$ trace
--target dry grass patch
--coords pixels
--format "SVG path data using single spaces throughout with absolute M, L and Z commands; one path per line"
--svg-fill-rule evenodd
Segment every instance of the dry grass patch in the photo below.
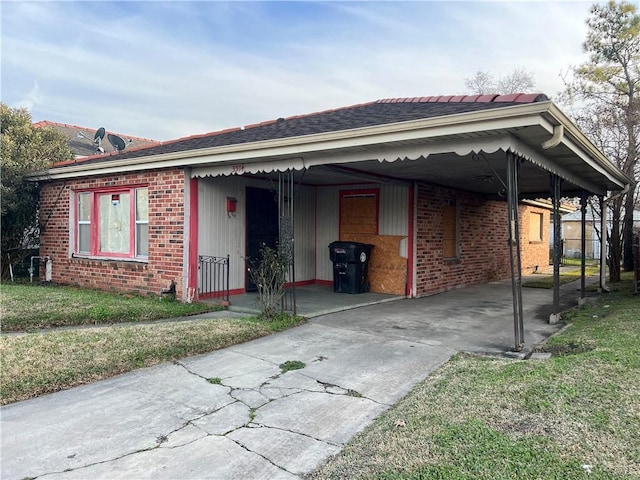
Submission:
M 136 369 L 189 356 L 208 352 L 264 336 L 300 323 L 301 318 L 292 318 L 270 323 L 247 319 L 218 319 L 149 325 L 121 326 L 4 336 L 0 337 L 0 355 L 2 359 L 2 370 L 0 380 L 2 404 L 5 404 L 87 383 Z

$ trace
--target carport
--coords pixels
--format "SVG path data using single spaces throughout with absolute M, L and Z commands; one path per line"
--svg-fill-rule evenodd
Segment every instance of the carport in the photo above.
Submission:
M 363 241 L 374 245 L 370 271 L 372 291 L 414 298 L 509 278 L 513 302 L 514 348 L 519 351 L 524 343 L 522 292 L 523 258 L 527 269 L 550 264 L 543 234 L 531 240 L 531 225 L 548 228 L 548 209 L 538 216 L 538 223 L 521 224 L 534 207 L 526 201 L 551 198 L 554 221 L 558 224 L 561 197 L 581 197 L 584 222 L 587 195 L 599 196 L 604 212 L 611 199 L 625 192 L 630 182 L 544 94 L 517 94 L 394 98 L 285 118 L 184 138 L 141 149 L 119 151 L 56 164 L 43 177 L 42 212 L 52 218 L 41 239 L 41 254 L 54 258 L 53 280 L 153 295 L 172 289 L 181 300 L 188 301 L 215 291 L 205 291 L 201 273 L 205 265 L 221 265 L 227 293 L 241 295 L 252 288 L 247 279 L 246 262 L 256 244 L 267 241 L 286 246 L 294 312 L 296 287 L 331 283 L 333 273 L 326 246 L 333 241 Z M 81 197 L 106 219 L 109 205 L 118 205 L 130 222 L 105 222 L 105 231 L 130 240 L 121 248 L 102 250 L 97 222 L 90 230 L 79 209 Z M 549 321 L 559 321 L 559 259 L 560 229 L 555 228 L 553 309 Z M 140 192 L 140 219 L 131 205 L 127 213 L 117 199 Z M 604 288 L 606 254 L 602 255 L 600 288 Z M 81 229 L 90 233 L 88 241 L 81 245 Z M 535 262 L 528 262 L 534 245 L 537 249 Z M 585 296 L 584 259 L 581 297 Z
M 408 120 L 314 133 L 309 135 L 259 141 L 249 147 L 234 145 L 215 154 L 215 162 L 192 168 L 192 178 L 240 175 L 268 181 L 277 186 L 279 199 L 288 195 L 294 198 L 297 186 L 349 185 L 358 182 L 369 184 L 405 185 L 409 192 L 409 230 L 407 296 L 420 296 L 416 291 L 418 237 L 416 233 L 417 189 L 423 184 L 447 187 L 507 203 L 507 214 L 503 224 L 508 225 L 508 237 L 514 320 L 514 350 L 520 350 L 524 344 L 521 253 L 521 228 L 517 207 L 525 199 L 551 198 L 555 225 L 559 224 L 560 199 L 564 197 L 580 197 L 584 219 L 587 195 L 596 195 L 605 206 L 612 197 L 626 191 L 629 181 L 544 94 L 528 95 L 455 97 L 427 97 L 380 100 L 374 104 L 378 107 L 393 108 L 435 106 Z M 560 313 L 559 278 L 560 250 L 560 229 L 555 229 L 553 266 L 554 280 L 553 310 L 549 322 L 558 322 Z M 602 255 L 601 284 L 603 289 L 606 255 Z M 585 297 L 584 259 L 580 298 Z M 275 120 L 274 128 L 296 118 Z M 295 201 L 287 207 L 295 210 Z M 350 112 L 347 106 L 342 117 Z M 338 111 L 331 111 L 335 120 Z M 292 245 L 296 234 L 291 232 Z

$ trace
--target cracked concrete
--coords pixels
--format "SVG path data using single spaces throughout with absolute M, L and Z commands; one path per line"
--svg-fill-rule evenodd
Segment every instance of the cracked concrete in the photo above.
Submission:
M 282 479 L 297 478 L 309 472 L 340 451 L 346 442 L 402 397 L 457 350 L 507 350 L 511 344 L 512 320 L 510 316 L 510 285 L 498 283 L 417 300 L 402 300 L 319 317 L 300 327 L 212 353 L 136 371 L 96 383 L 2 407 L 1 412 L 2 457 L 1 477 L 6 480 L 22 479 L 151 478 Z M 533 344 L 559 329 L 535 312 L 538 300 L 548 301 L 549 291 L 527 291 L 530 308 L 525 311 L 527 340 Z M 291 359 L 306 363 L 304 368 L 283 373 L 278 365 Z M 492 302 L 482 302 L 482 298 L 493 298 Z

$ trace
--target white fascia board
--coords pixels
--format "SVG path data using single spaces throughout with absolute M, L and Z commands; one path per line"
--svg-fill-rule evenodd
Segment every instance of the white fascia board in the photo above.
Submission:
M 626 185 L 630 183 L 630 179 L 614 165 L 610 161 L 556 105 L 552 104 L 548 112 L 558 123 L 563 125 L 565 129 L 564 137 L 562 142 L 592 168 L 623 189 Z
M 218 163 L 193 169 L 192 176 L 197 177 L 239 175 L 246 173 L 266 173 L 291 169 L 299 170 L 318 166 L 351 163 L 373 160 L 381 162 L 393 162 L 399 160 L 415 160 L 435 154 L 452 152 L 462 156 L 466 155 L 472 152 L 481 152 L 492 153 L 500 149 L 507 150 L 511 145 L 509 135 L 490 136 L 471 139 L 450 140 L 411 145 L 386 145 L 377 147 L 373 145 L 369 148 L 353 151 L 337 150 L 325 151 L 304 157 L 290 158 L 283 160 L 273 160 L 265 159 L 258 162 L 248 163 Z
M 511 138 L 512 143 L 511 150 L 515 153 L 541 168 L 558 176 L 586 190 L 598 195 L 602 195 L 606 193 L 606 187 L 605 189 L 587 180 L 578 177 L 558 163 L 553 162 L 541 155 L 528 145 L 515 138 Z
M 249 163 L 270 158 L 298 158 L 307 153 L 363 147 L 369 147 L 374 145 L 412 140 L 426 139 L 485 131 L 505 130 L 535 125 L 539 125 L 542 120 L 540 113 L 548 110 L 549 101 L 453 115 L 334 132 L 241 144 L 170 153 L 151 156 L 112 160 L 86 164 L 78 163 L 51 169 L 39 179 L 58 179 L 119 173 L 153 169 L 190 166 L 197 167 L 202 165 L 240 162 Z

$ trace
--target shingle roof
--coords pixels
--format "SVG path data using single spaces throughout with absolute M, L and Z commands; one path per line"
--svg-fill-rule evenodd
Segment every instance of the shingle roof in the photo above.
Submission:
M 45 120 L 34 123 L 34 127 L 49 127 L 54 129 L 63 134 L 68 140 L 69 147 L 74 154 L 78 156 L 92 156 L 96 155 L 96 145 L 92 140 L 97 130 L 88 128 Z M 112 132 L 106 132 L 117 135 L 124 139 L 127 144 L 127 149 L 135 149 L 152 145 L 159 145 L 159 141 L 143 138 Z M 106 152 L 110 152 L 114 150 L 105 137 L 102 142 L 102 146 Z
M 81 160 L 92 163 L 112 159 L 115 155 L 119 159 L 125 159 L 247 143 L 268 140 L 287 138 L 402 122 L 505 107 L 549 100 L 545 94 L 529 94 L 452 96 L 411 97 L 407 98 L 391 98 L 307 114 L 275 119 L 255 124 L 172 140 L 153 146 L 94 156 Z

